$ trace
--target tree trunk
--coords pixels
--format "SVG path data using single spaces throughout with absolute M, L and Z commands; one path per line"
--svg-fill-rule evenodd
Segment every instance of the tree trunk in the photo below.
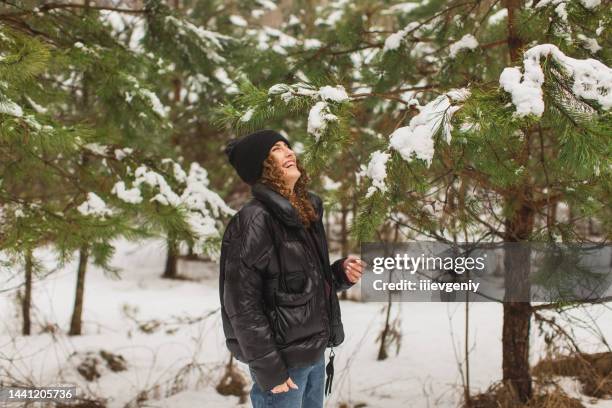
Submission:
M 503 5 L 508 9 L 507 26 L 507 40 L 509 51 L 510 61 L 513 65 L 521 60 L 520 50 L 523 45 L 522 39 L 519 36 L 515 25 L 516 13 L 522 8 L 523 0 L 504 0 Z
M 89 249 L 86 244 L 79 250 L 79 260 L 76 285 L 74 306 L 70 326 L 69 335 L 82 335 L 82 317 L 84 298 L 85 277 L 87 269 L 87 264 L 89 253 Z
M 347 257 L 349 252 L 348 243 L 348 234 L 347 221 L 348 209 L 346 204 L 343 200 L 341 203 L 341 238 L 340 236 L 341 244 L 341 257 Z M 340 295 L 340 299 L 343 300 L 349 299 L 346 291 L 342 291 Z
M 503 380 L 505 385 L 514 392 L 519 400 L 524 403 L 528 401 L 532 395 L 532 381 L 530 373 L 529 360 L 529 340 L 531 313 L 531 307 L 529 303 L 512 302 L 504 303 L 503 334 L 502 340 L 503 344 Z
M 176 243 L 173 238 L 168 238 L 167 245 L 167 256 L 164 273 L 163 273 L 162 277 L 168 279 L 178 279 L 178 251 Z
M 529 341 L 531 314 L 531 304 L 527 301 L 530 297 L 529 270 L 529 262 L 530 250 L 526 245 L 516 250 L 504 251 L 504 264 L 506 284 L 506 290 L 503 308 L 504 312 L 502 341 L 503 347 L 503 380 L 505 385 L 516 393 L 517 398 L 522 402 L 528 401 L 532 395 L 532 383 L 529 364 Z M 518 191 L 517 197 L 510 197 L 518 206 L 505 222 L 505 242 L 523 242 L 528 240 L 533 228 L 533 210 L 527 205 L 531 195 L 528 187 L 524 187 L 522 191 Z M 503 6 L 508 9 L 507 28 L 507 40 L 510 64 L 518 64 L 522 58 L 520 53 L 523 42 L 516 28 L 515 21 L 517 14 L 523 6 L 523 0 L 503 0 Z M 529 156 L 529 143 L 528 138 L 521 158 L 523 163 L 527 163 Z
M 346 203 L 342 202 L 341 207 L 341 238 L 340 236 L 341 242 L 341 256 L 345 257 L 349 254 L 348 228 L 347 221 L 348 213 L 348 209 Z
M 385 325 L 383 331 L 380 336 L 381 341 L 378 355 L 377 360 L 381 361 L 386 359 L 388 357 L 387 346 L 387 337 L 391 328 L 390 323 L 391 308 L 393 304 L 392 297 L 392 292 L 388 290 L 388 298 L 386 310 Z M 399 238 L 399 224 L 396 223 L 394 232 L 394 236 L 393 243 L 397 243 Z M 393 281 L 393 272 L 391 271 L 389 275 L 389 281 Z M 385 257 L 390 256 L 385 248 Z M 398 338 L 398 342 L 400 341 Z
M 506 242 L 525 243 L 523 245 L 506 249 L 504 253 L 504 264 L 506 284 L 505 295 L 503 307 L 503 331 L 502 335 L 503 353 L 503 382 L 512 391 L 521 402 L 526 402 L 532 397 L 532 379 L 530 374 L 529 357 L 529 345 L 531 314 L 529 275 L 530 271 L 530 249 L 525 242 L 532 231 L 534 214 L 531 208 L 524 204 L 518 208 L 510 219 L 506 220 Z
M 385 360 L 388 356 L 387 347 L 387 336 L 389 332 L 390 328 L 390 314 L 392 303 L 391 297 L 391 293 L 389 290 L 388 304 L 387 302 L 386 310 L 385 325 L 383 331 L 380 336 L 380 345 L 378 354 L 377 359 L 379 361 Z
M 22 310 L 23 320 L 22 335 L 31 335 L 31 318 L 30 314 L 31 310 L 32 276 L 33 269 L 32 252 L 28 249 L 25 255 L 25 278 L 24 295 L 22 299 Z
M 464 390 L 465 408 L 471 408 L 472 404 L 470 386 L 470 360 L 469 356 L 470 352 L 469 339 L 469 330 L 470 326 L 469 313 L 469 307 L 470 303 L 469 296 L 469 292 L 470 291 L 466 292 L 465 311 L 464 343 L 465 363 L 465 375 Z M 469 280 L 469 270 L 466 275 Z

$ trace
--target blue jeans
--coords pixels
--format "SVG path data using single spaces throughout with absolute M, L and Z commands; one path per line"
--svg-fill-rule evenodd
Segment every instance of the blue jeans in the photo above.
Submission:
M 310 366 L 295 368 L 289 368 L 289 376 L 298 387 L 298 389 L 294 389 L 290 388 L 288 392 L 274 394 L 270 391 L 264 391 L 256 384 L 252 370 L 250 373 L 254 383 L 250 393 L 251 401 L 254 408 L 323 408 L 325 373 L 325 355 L 323 355 L 318 362 Z

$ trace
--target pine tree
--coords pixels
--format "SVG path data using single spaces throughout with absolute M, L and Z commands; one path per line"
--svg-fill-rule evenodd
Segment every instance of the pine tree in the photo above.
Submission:
M 240 93 L 221 109 L 226 124 L 240 132 L 271 123 L 281 123 L 295 136 L 305 140 L 308 170 L 334 174 L 344 153 L 351 150 L 367 167 L 353 167 L 355 194 L 362 196 L 358 217 L 351 227 L 355 238 L 364 242 L 387 224 L 400 224 L 406 239 L 432 239 L 442 241 L 587 242 L 593 239 L 581 232 L 575 218 L 595 219 L 605 233 L 597 239 L 604 244 L 610 239 L 610 142 L 611 126 L 610 11 L 609 2 L 596 0 L 566 0 L 449 1 L 431 0 L 422 2 L 337 1 L 313 10 L 298 6 L 280 34 L 265 28 L 251 31 L 252 41 L 266 45 L 240 84 Z M 503 382 L 522 402 L 533 395 L 528 361 L 531 306 L 528 302 L 504 302 L 503 355 Z M 508 282 L 527 282 L 527 264 L 508 258 L 505 263 Z M 280 82 L 274 68 L 266 72 L 259 67 L 266 59 L 283 58 L 285 76 Z M 555 215 L 560 204 L 571 207 L 574 220 L 567 221 Z M 529 285 L 520 285 L 521 295 L 529 294 Z
M 107 8 L 91 4 L 58 4 L 32 7 L 27 4 L 5 5 L 0 9 L 2 58 L 0 64 L 0 146 L 2 157 L 0 164 L 0 249 L 25 262 L 27 274 L 38 269 L 32 257 L 34 249 L 48 245 L 57 251 L 62 263 L 72 258 L 75 251 L 80 251 L 76 299 L 70 333 L 79 335 L 86 265 L 89 260 L 111 272 L 116 272 L 109 263 L 114 251 L 113 240 L 119 237 L 131 239 L 169 235 L 200 252 L 215 254 L 219 238 L 220 218 L 234 212 L 210 188 L 208 173 L 195 161 L 186 170 L 177 162 L 169 140 L 172 128 L 166 107 L 152 89 L 160 71 L 167 67 L 161 59 L 125 44 L 108 19 Z M 29 294 L 27 290 L 24 299 L 24 331 L 29 322 Z M 121 13 L 142 14 L 144 9 L 120 9 Z M 31 289 L 31 279 L 25 285 Z
M 219 132 L 211 122 L 213 109 L 225 96 L 231 83 L 227 71 L 232 69 L 231 56 L 233 49 L 239 46 L 239 42 L 229 35 L 222 33 L 230 23 L 222 20 L 228 12 L 221 1 L 173 2 L 169 6 L 160 1 L 147 1 L 144 6 L 147 10 L 144 29 L 143 47 L 148 52 L 163 60 L 170 69 L 161 70 L 155 91 L 163 95 L 169 95 L 169 117 L 172 124 L 172 133 L 170 140 L 175 155 L 181 160 L 209 162 L 211 167 L 229 170 L 223 156 L 218 153 L 228 137 Z M 163 276 L 169 278 L 178 278 L 177 262 L 179 253 L 175 237 L 169 237 L 167 259 Z M 221 190 L 226 187 L 225 178 L 220 178 L 222 171 L 214 172 L 217 179 L 212 182 Z M 217 16 L 211 19 L 211 15 Z

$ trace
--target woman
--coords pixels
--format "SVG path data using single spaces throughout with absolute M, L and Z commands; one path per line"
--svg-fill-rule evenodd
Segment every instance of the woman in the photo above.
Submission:
M 227 346 L 237 359 L 248 364 L 254 384 L 250 394 L 253 407 L 302 408 L 318 408 L 323 406 L 325 371 L 324 363 L 325 347 L 332 347 L 326 388 L 330 389 L 333 372 L 333 347 L 343 342 L 344 334 L 336 291 L 346 290 L 360 279 L 364 263 L 353 255 L 330 264 L 326 239 L 322 221 L 323 207 L 320 197 L 307 191 L 308 177 L 286 139 L 276 131 L 262 130 L 231 141 L 224 152 L 242 180 L 251 185 L 253 198 L 230 220 L 223 238 L 220 265 L 220 294 L 223 325 Z

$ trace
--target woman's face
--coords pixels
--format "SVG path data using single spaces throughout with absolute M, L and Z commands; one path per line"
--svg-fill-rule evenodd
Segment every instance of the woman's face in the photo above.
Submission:
M 296 165 L 296 155 L 285 142 L 279 141 L 272 146 L 269 154 L 273 159 L 276 166 L 282 170 L 284 180 L 292 189 L 301 174 Z

